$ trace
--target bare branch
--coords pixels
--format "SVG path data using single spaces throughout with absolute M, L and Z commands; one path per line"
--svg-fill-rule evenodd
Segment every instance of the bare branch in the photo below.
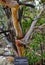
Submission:
M 36 16 L 32 22 L 31 26 L 29 30 L 26 34 L 24 38 L 23 37 L 22 41 L 27 42 L 29 38 L 30 37 L 32 32 L 33 32 L 34 28 L 34 27 L 36 24 L 41 15 L 44 10 L 43 8 L 40 13 Z
M 45 23 L 39 26 L 35 26 L 34 29 L 41 29 L 45 28 Z

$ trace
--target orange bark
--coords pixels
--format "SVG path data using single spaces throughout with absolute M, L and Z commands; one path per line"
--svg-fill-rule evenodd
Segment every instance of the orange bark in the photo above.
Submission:
M 18 3 L 14 2 L 17 0 L 13 1 L 15 0 L 0 0 L 0 5 L 7 6 L 10 8 L 15 7 L 15 5 Z
M 23 36 L 22 32 L 18 19 L 18 15 L 19 5 L 16 5 L 15 8 L 11 8 L 12 12 L 12 16 L 13 24 L 15 29 L 16 35 L 18 38 L 22 38 Z
M 24 46 L 21 46 L 21 44 L 19 40 L 16 40 L 16 44 L 18 51 L 18 56 L 21 56 L 19 57 L 23 56 L 24 52 Z
M 16 35 L 18 38 L 22 38 L 23 36 L 22 32 L 18 19 L 18 15 L 19 5 L 18 4 L 16 5 L 11 4 L 8 2 L 7 4 L 6 0 L 0 0 L 0 4 L 5 6 L 9 6 L 7 7 L 11 8 L 12 14 L 12 19 L 15 31 L 16 31 Z M 19 46 L 21 43 L 17 40 L 16 39 L 16 44 L 18 51 L 18 55 L 21 56 L 23 55 L 24 47 Z
M 13 24 L 16 32 L 16 36 L 19 38 L 22 38 L 23 36 L 22 32 L 18 19 L 18 15 L 19 5 L 16 5 L 15 8 L 11 8 L 12 12 L 12 14 Z M 20 44 L 19 40 L 16 40 L 16 45 L 18 52 L 18 56 L 23 56 L 24 47 L 20 46 L 21 42 Z

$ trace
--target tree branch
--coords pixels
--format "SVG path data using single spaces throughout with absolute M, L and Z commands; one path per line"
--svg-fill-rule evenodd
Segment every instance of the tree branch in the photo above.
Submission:
M 43 8 L 40 13 L 36 16 L 32 22 L 31 26 L 29 30 L 26 34 L 24 38 L 21 40 L 24 41 L 26 43 L 31 35 L 31 33 L 32 33 L 37 22 L 45 8 Z

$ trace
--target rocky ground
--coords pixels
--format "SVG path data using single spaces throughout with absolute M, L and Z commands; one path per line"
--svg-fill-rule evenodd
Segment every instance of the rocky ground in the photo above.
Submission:
M 13 55 L 14 53 L 13 47 L 12 49 L 11 46 L 8 44 L 2 39 L 0 39 L 0 65 L 14 65 L 14 62 L 12 61 L 13 57 L 9 56 L 2 56 L 2 54 L 5 55 Z M 10 61 L 10 59 L 11 59 L 11 60 Z

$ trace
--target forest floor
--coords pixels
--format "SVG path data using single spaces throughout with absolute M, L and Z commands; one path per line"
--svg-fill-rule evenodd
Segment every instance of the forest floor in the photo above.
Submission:
M 0 65 L 14 65 L 14 63 L 9 61 L 9 56 L 1 56 L 2 54 L 7 55 L 13 55 L 14 54 L 14 50 L 12 49 L 10 45 L 9 45 L 2 39 L 0 39 Z

